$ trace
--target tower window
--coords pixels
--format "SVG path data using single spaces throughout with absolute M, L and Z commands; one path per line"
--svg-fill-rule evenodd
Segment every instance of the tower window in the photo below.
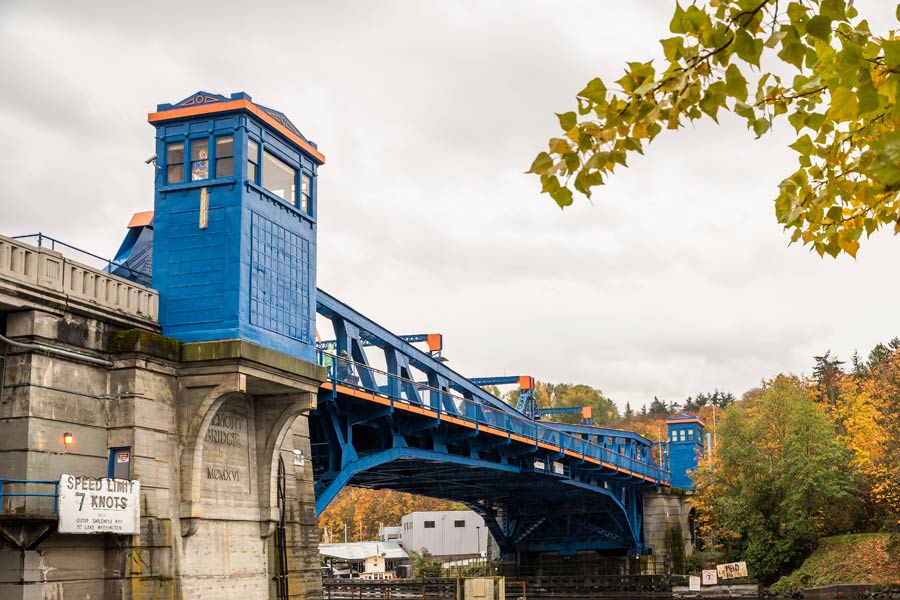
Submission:
M 457 528 L 461 528 L 465 527 L 465 520 L 455 520 L 454 523 L 454 527 Z
M 694 439 L 694 430 L 692 429 L 688 429 L 687 432 L 688 439 L 689 441 L 693 441 Z
M 253 182 L 257 182 L 259 158 L 258 144 L 252 140 L 248 140 L 247 153 L 247 179 Z
M 296 171 L 291 167 L 264 149 L 263 159 L 262 186 L 292 205 L 296 205 Z
M 203 180 L 209 178 L 209 155 L 208 151 L 209 141 L 205 140 L 195 140 L 191 141 L 191 177 L 192 181 Z
M 311 178 L 303 172 L 300 177 L 300 190 L 301 194 L 300 199 L 300 209 L 305 212 L 310 212 L 311 182 Z
M 424 521 L 424 528 L 435 528 L 435 521 Z
M 234 171 L 233 146 L 233 136 L 222 136 L 216 138 L 215 154 L 216 166 L 216 177 L 225 177 L 233 175 Z
M 167 183 L 171 184 L 176 183 L 184 182 L 184 142 L 181 143 L 171 143 L 167 145 L 166 163 L 167 165 Z

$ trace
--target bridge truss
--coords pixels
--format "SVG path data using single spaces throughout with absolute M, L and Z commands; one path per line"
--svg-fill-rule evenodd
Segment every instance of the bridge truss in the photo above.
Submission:
M 617 430 L 534 421 L 437 360 L 325 292 L 317 290 L 317 313 L 330 320 L 336 335 L 334 353 L 319 351 L 323 364 L 329 365 L 329 380 L 321 387 L 317 409 L 310 416 L 317 513 L 321 513 L 345 485 L 409 492 L 461 502 L 481 515 L 504 553 L 554 551 L 569 555 L 582 550 L 641 553 L 642 491 L 654 486 L 669 484 L 669 475 L 653 461 L 650 442 L 636 434 Z M 367 353 L 382 351 L 386 370 L 372 367 Z

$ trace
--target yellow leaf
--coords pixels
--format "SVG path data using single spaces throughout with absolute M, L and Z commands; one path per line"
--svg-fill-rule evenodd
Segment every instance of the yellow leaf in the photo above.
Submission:
M 830 106 L 825 117 L 839 122 L 844 121 L 851 121 L 857 118 L 859 114 L 859 102 L 855 93 L 849 89 L 841 86 L 832 93 Z

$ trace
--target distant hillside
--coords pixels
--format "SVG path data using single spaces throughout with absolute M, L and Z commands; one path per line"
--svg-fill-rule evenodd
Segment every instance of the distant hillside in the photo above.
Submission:
M 855 534 L 825 538 L 820 541 L 819 547 L 804 563 L 801 567 L 789 575 L 781 578 L 772 588 L 779 590 L 792 590 L 824 586 L 839 583 L 856 583 L 886 585 L 891 584 L 900 585 L 900 548 L 895 549 L 892 558 L 889 552 L 890 534 Z

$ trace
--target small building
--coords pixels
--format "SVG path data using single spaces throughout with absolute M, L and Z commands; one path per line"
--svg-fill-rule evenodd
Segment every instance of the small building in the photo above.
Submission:
M 689 471 L 695 469 L 704 450 L 704 431 L 705 425 L 698 416 L 690 415 L 684 413 L 667 419 L 669 468 L 671 473 L 671 484 L 672 488 L 691 489 L 695 487 L 689 475 Z
M 353 543 L 319 544 L 319 554 L 325 560 L 325 564 L 331 575 L 339 577 L 359 577 L 363 579 L 391 579 L 395 577 L 394 570 L 401 565 L 408 563 L 409 557 L 406 551 L 396 542 L 353 542 Z
M 410 512 L 401 519 L 400 543 L 407 552 L 421 552 L 424 548 L 433 556 L 438 558 L 457 557 L 480 557 L 486 554 L 488 542 L 488 531 L 483 518 L 473 511 Z
M 402 528 L 399 526 L 391 526 L 387 527 L 382 524 L 379 529 L 379 541 L 384 542 L 393 541 L 400 542 Z

